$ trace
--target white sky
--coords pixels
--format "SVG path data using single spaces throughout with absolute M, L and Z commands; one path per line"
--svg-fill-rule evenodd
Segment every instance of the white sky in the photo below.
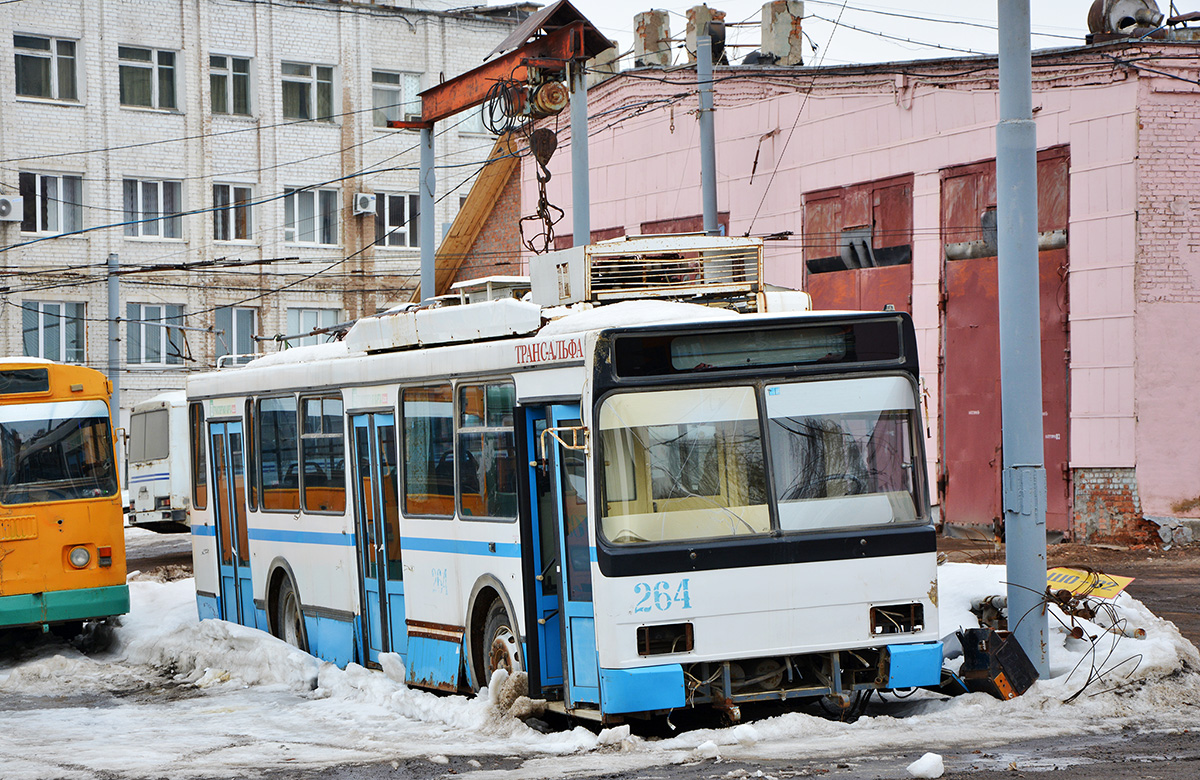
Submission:
M 384 671 L 370 671 L 355 665 L 343 670 L 295 650 L 263 632 L 216 620 L 196 621 L 194 581 L 159 582 L 136 579 L 131 584 L 132 605 L 109 652 L 85 657 L 67 645 L 47 641 L 0 658 L 0 771 L 7 780 L 118 778 L 254 777 L 264 770 L 395 760 L 430 761 L 429 776 L 441 775 L 447 756 L 516 756 L 514 768 L 470 773 L 478 780 L 535 780 L 710 760 L 716 755 L 742 761 L 864 757 L 884 751 L 897 756 L 991 748 L 1026 739 L 1200 727 L 1198 708 L 1179 705 L 1200 701 L 1200 653 L 1169 624 L 1123 593 L 1099 622 L 1146 629 L 1145 640 L 1118 637 L 1092 622 L 1079 623 L 1096 644 L 1068 637 L 1060 612 L 1053 609 L 1049 642 L 1053 679 L 1038 682 L 1024 695 L 1007 703 L 979 693 L 947 700 L 920 691 L 908 700 L 885 696 L 885 709 L 849 725 L 797 711 L 733 728 L 686 731 L 668 739 L 639 739 L 618 726 L 597 736 L 583 728 L 543 734 L 500 712 L 488 697 L 441 696 L 406 688 L 398 656 L 385 656 Z M 968 610 L 972 599 L 1004 592 L 1004 567 L 948 563 L 938 568 L 940 632 L 976 623 Z M 1099 673 L 1082 696 L 1063 703 Z M 131 543 L 150 532 L 129 529 Z
M 806 0 L 803 29 L 818 49 L 815 55 L 806 41 L 805 64 L 832 65 L 996 53 L 996 1 L 966 2 L 959 0 L 892 0 L 849 0 L 843 8 L 842 0 Z M 686 28 L 686 10 L 699 2 L 654 3 L 650 0 L 573 0 L 577 8 L 608 36 L 619 41 L 623 53 L 632 47 L 634 15 L 651 8 L 669 11 L 671 36 L 682 38 Z M 1083 44 L 1087 28 L 1087 12 L 1093 0 L 1031 0 L 1033 43 L 1035 49 Z M 727 12 L 726 23 L 753 22 L 753 27 L 729 27 L 728 43 L 749 45 L 732 48 L 733 58 L 740 59 L 759 45 L 760 0 L 711 0 L 710 7 Z M 840 17 L 841 23 L 836 30 L 833 21 Z M 1165 10 L 1169 4 L 1164 0 L 1159 6 Z M 911 41 L 887 39 L 884 35 Z

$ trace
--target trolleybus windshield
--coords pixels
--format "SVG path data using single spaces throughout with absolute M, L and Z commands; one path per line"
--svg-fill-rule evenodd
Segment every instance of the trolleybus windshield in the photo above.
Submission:
M 0 503 L 15 504 L 112 496 L 118 491 L 107 404 L 99 400 L 85 400 L 8 405 L 0 407 Z
M 610 395 L 602 401 L 598 415 L 603 483 L 601 530 L 606 541 L 616 544 L 676 541 L 924 522 L 915 469 L 916 402 L 910 379 L 896 376 L 781 382 L 758 385 L 627 392 Z M 761 393 L 767 419 L 761 419 L 758 398 Z M 773 490 L 768 494 L 768 461 Z

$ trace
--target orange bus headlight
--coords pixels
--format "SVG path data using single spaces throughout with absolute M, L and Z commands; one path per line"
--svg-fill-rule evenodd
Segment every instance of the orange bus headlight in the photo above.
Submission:
M 91 554 L 87 548 L 83 546 L 77 546 L 71 549 L 68 558 L 72 566 L 81 569 L 87 567 L 91 560 Z

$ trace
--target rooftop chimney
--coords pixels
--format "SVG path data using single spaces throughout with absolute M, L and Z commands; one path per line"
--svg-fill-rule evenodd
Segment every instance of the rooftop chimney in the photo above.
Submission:
M 803 65 L 801 24 L 804 11 L 804 3 L 798 0 L 774 0 L 763 5 L 761 27 L 761 59 L 771 60 L 780 65 Z
M 673 56 L 668 17 L 668 12 L 663 10 L 650 10 L 636 15 L 634 20 L 635 28 L 634 49 L 635 67 L 667 67 L 672 64 Z
M 725 29 L 724 22 L 727 14 L 723 11 L 712 9 L 704 4 L 691 7 L 687 12 L 686 40 L 685 47 L 689 63 L 696 63 L 697 38 L 706 34 L 712 38 L 713 64 L 729 64 L 724 52 Z

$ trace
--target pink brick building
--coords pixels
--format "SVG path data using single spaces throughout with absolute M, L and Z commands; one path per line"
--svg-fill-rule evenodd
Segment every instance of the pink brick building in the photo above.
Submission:
M 998 117 L 997 62 L 987 57 L 823 68 L 736 66 L 716 69 L 718 207 L 731 235 L 778 235 L 768 244 L 767 281 L 810 291 L 818 308 L 897 307 L 911 312 L 920 336 L 931 474 L 948 531 L 989 534 L 1001 514 L 999 376 L 994 244 L 987 233 L 995 198 L 995 127 Z M 1114 43 L 1035 53 L 1033 75 L 1039 158 L 1046 464 L 1049 483 L 1048 531 L 1074 539 L 1120 538 L 1155 529 L 1142 519 L 1200 517 L 1199 363 L 1195 343 L 1200 317 L 1200 50 L 1195 43 Z M 655 226 L 698 224 L 701 205 L 695 70 L 643 69 L 611 78 L 589 91 L 591 222 L 595 237 L 658 231 Z M 570 128 L 558 120 L 559 149 L 550 166 L 549 200 L 567 211 L 559 231 L 571 225 Z M 521 214 L 533 214 L 538 193 L 533 164 L 527 157 L 521 166 Z M 494 242 L 515 223 L 494 219 L 479 240 Z M 489 272 L 478 263 L 465 278 Z

